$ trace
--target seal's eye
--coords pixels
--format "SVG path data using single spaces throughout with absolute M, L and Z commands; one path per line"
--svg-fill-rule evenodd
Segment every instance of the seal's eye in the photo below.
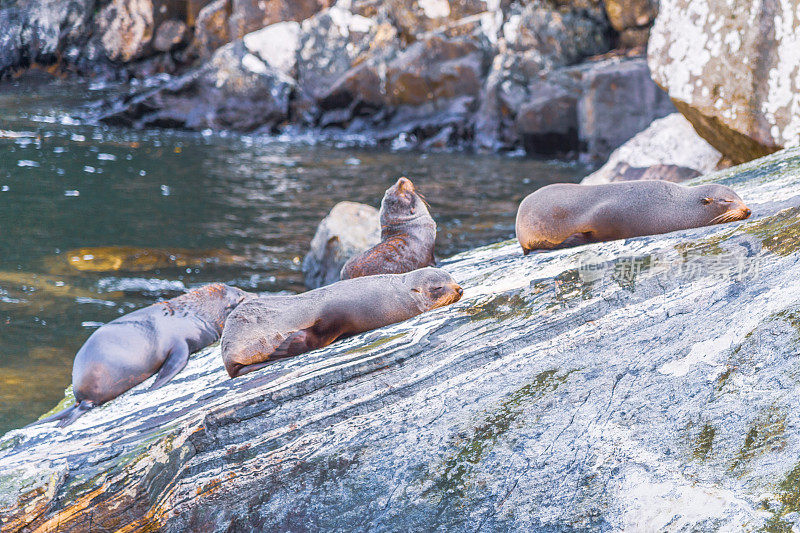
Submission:
M 701 200 L 702 205 L 703 204 L 706 205 L 712 203 L 713 199 L 709 197 L 706 197 Z

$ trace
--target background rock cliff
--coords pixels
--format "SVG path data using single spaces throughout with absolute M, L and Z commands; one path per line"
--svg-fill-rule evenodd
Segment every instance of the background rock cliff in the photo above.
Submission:
M 227 379 L 216 346 L 193 356 L 184 372 L 161 390 L 148 392 L 149 380 L 116 400 L 85 415 L 65 431 L 47 425 L 9 432 L 0 441 L 0 521 L 4 530 L 68 531 L 99 530 L 349 530 L 358 529 L 480 531 L 532 530 L 789 530 L 800 521 L 800 379 L 800 254 L 800 150 L 787 151 L 698 180 L 720 182 L 735 188 L 755 212 L 749 221 L 523 257 L 516 242 L 501 243 L 462 254 L 442 263 L 466 289 L 460 303 L 275 364 L 236 380 Z
M 518 150 L 550 157 L 585 153 L 598 161 L 656 119 L 674 110 L 664 93 L 650 80 L 642 49 L 657 9 L 653 1 L 579 0 L 492 1 L 480 0 L 339 0 L 268 1 L 240 0 L 153 0 L 57 1 L 5 0 L 0 7 L 0 35 L 7 35 L 4 56 L 0 58 L 0 76 L 16 74 L 33 65 L 50 65 L 50 69 L 120 79 L 168 74 L 174 77 L 151 89 L 109 102 L 99 115 L 110 122 L 129 125 L 274 132 L 302 128 L 332 136 L 429 150 L 457 146 L 488 150 Z M 249 112 L 262 98 L 270 111 Z

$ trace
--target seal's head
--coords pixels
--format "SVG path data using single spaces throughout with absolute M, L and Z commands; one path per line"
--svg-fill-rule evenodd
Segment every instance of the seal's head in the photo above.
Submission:
M 751 211 L 745 204 L 741 198 L 730 188 L 719 184 L 708 184 L 690 188 L 694 192 L 697 200 L 704 210 L 706 220 L 705 224 L 719 224 L 747 219 L 751 215 Z
M 422 196 L 416 191 L 412 181 L 405 177 L 400 177 L 395 184 L 386 191 L 381 203 L 380 216 L 380 221 L 382 226 L 412 220 L 424 216 L 430 216 L 425 202 Z
M 463 290 L 447 272 L 441 269 L 429 267 L 410 272 L 404 275 L 404 282 L 410 285 L 412 292 L 423 310 L 431 310 L 457 302 L 463 294 Z
M 207 319 L 212 321 L 221 331 L 225 321 L 232 311 L 253 294 L 240 289 L 220 283 L 214 283 L 200 288 L 190 293 L 195 301 L 197 308 L 205 314 Z

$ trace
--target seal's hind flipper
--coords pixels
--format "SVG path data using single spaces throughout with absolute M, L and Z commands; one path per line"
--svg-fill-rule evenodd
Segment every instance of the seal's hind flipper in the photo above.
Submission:
M 174 345 L 165 361 L 160 368 L 156 378 L 149 390 L 154 390 L 159 388 L 168 382 L 184 368 L 188 362 L 189 354 L 188 346 L 185 340 L 180 340 Z
M 65 417 L 61 419 L 57 426 L 62 428 L 72 423 L 89 410 L 95 407 L 94 403 L 90 401 L 85 400 L 72 407 L 70 413 L 65 413 Z
M 50 416 L 25 426 L 26 427 L 47 423 L 55 421 L 59 421 L 58 427 L 64 427 L 70 424 L 89 410 L 96 406 L 90 401 L 84 400 Z

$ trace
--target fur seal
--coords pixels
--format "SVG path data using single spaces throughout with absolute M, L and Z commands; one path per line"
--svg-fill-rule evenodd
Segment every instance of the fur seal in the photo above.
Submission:
M 446 271 L 434 268 L 424 268 L 404 274 L 384 274 L 342 281 L 304 293 L 288 296 L 269 296 L 250 299 L 238 307 L 230 316 L 223 331 L 221 345 L 223 362 L 230 376 L 236 377 L 260 368 L 278 359 L 294 356 L 331 344 L 335 340 L 403 321 L 429 310 L 451 304 L 459 300 L 464 291 Z
M 717 184 L 709 184 L 689 187 L 659 180 L 638 181 L 595 185 L 557 184 L 548 185 L 527 196 L 521 203 L 516 216 L 516 235 L 525 255 L 534 250 L 564 248 L 583 244 L 657 234 L 747 219 L 752 212 L 731 188 Z
M 413 183 L 408 178 L 400 177 L 395 184 L 386 191 L 381 203 L 380 215 L 381 233 L 381 242 L 365 251 L 349 259 L 341 269 L 340 279 L 348 279 L 378 274 L 403 273 L 429 266 L 435 266 L 434 249 L 436 234 L 436 223 L 432 218 L 423 199 L 415 190 Z
M 172 299 L 154 304 L 127 314 L 98 328 L 78 351 L 73 365 L 72 382 L 76 404 L 37 423 L 59 420 L 58 427 L 63 427 L 73 422 L 88 410 L 115 398 L 153 375 L 159 373 L 150 390 L 160 388 L 185 367 L 191 354 L 219 340 L 227 316 L 251 294 L 237 288 L 221 284 L 210 284 Z

